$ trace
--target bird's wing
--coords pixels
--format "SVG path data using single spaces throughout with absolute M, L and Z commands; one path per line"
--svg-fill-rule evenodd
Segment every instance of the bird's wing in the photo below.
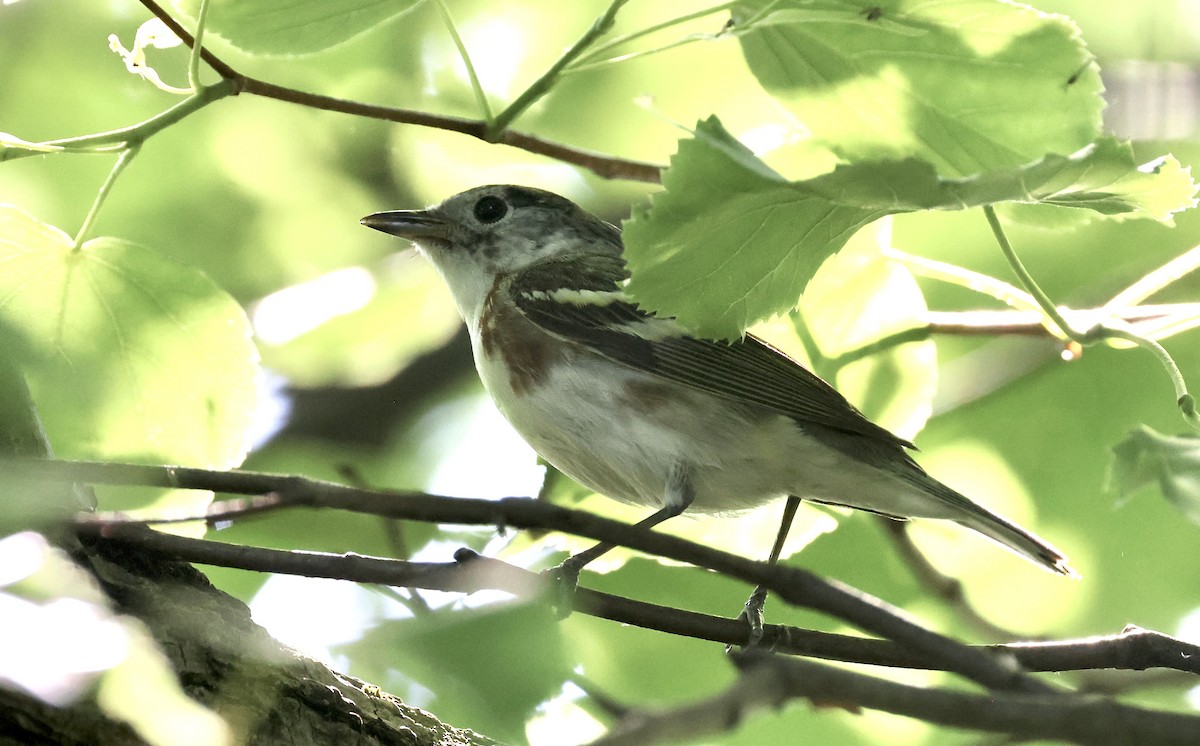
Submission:
M 863 436 L 895 446 L 914 447 L 909 443 L 870 421 L 829 384 L 779 351 L 751 335 L 734 342 L 711 341 L 687 335 L 674 319 L 656 317 L 636 307 L 620 289 L 627 272 L 620 257 L 594 256 L 544 261 L 520 271 L 512 279 L 510 290 L 515 305 L 526 318 L 549 333 L 583 345 L 607 358 L 670 381 L 732 400 L 764 407 L 792 418 L 802 425 L 811 424 Z

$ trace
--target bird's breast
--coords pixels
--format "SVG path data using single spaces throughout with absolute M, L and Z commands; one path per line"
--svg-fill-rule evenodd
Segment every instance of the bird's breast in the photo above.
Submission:
M 524 317 L 514 306 L 501 301 L 502 286 L 499 279 L 485 301 L 476 330 L 472 330 L 473 350 L 478 370 L 485 386 L 496 400 L 525 397 L 535 388 L 545 383 L 552 367 L 569 363 L 567 356 L 572 344 L 554 338 Z

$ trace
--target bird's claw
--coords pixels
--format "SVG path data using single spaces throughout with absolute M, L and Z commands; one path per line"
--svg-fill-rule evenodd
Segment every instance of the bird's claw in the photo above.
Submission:
M 741 646 L 744 651 L 753 650 L 760 647 L 764 634 L 765 619 L 764 612 L 765 601 L 768 593 L 766 589 L 760 586 L 756 588 L 747 601 L 738 617 L 738 621 L 745 621 L 749 629 L 746 643 Z M 726 652 L 730 652 L 734 646 L 726 645 Z

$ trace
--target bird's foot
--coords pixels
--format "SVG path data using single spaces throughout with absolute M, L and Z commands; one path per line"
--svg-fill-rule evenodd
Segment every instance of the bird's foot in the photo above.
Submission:
M 760 647 L 763 639 L 765 622 L 764 607 L 768 592 L 766 588 L 759 586 L 751 594 L 738 617 L 738 621 L 745 621 L 749 629 L 746 643 L 741 646 L 744 651 L 753 650 Z M 734 645 L 727 645 L 726 652 L 732 651 Z

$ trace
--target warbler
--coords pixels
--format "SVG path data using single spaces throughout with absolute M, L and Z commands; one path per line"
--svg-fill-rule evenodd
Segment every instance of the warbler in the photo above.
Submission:
M 588 488 L 613 499 L 658 509 L 649 524 L 684 511 L 732 512 L 786 496 L 869 511 L 889 517 L 947 519 L 971 528 L 1053 572 L 1074 575 L 1062 553 L 1030 532 L 984 508 L 928 475 L 907 453 L 914 445 L 870 421 L 824 380 L 752 334 L 730 343 L 694 336 L 672 318 L 646 313 L 623 290 L 628 278 L 620 230 L 559 195 L 510 184 L 469 189 L 427 209 L 377 212 L 361 219 L 362 225 L 412 241 L 441 273 L 469 330 L 478 374 L 501 413 L 546 461 Z

